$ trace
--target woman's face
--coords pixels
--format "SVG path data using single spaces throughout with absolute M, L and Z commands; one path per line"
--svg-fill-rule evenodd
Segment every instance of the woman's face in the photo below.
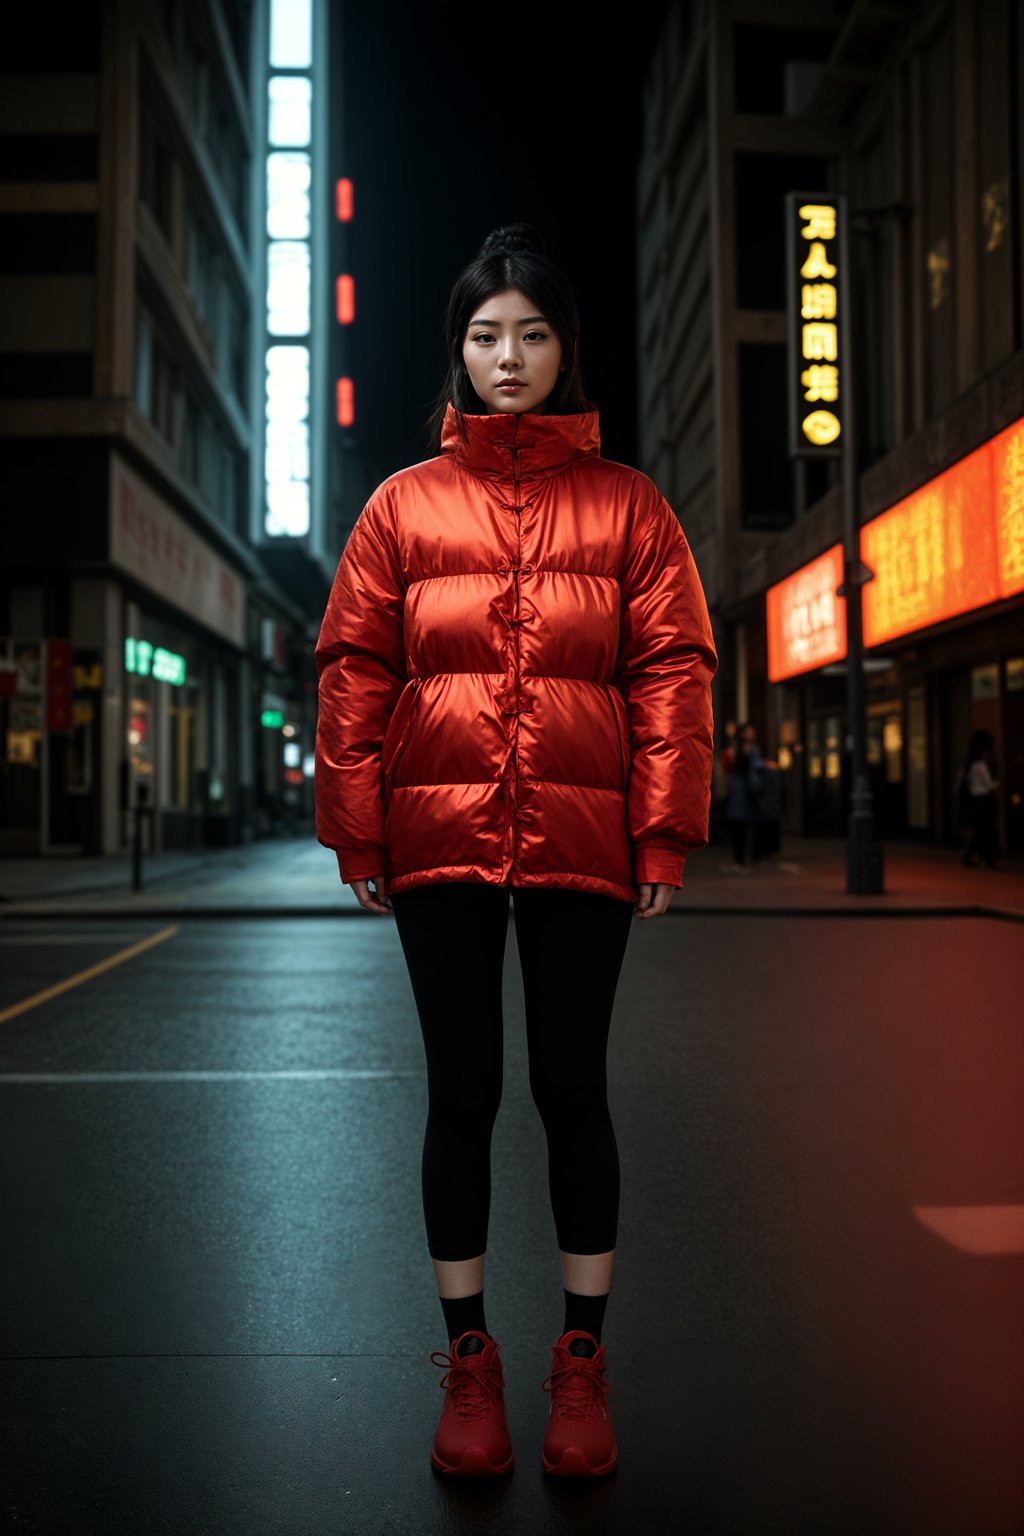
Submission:
M 522 291 L 512 289 L 487 297 L 475 310 L 463 343 L 463 358 L 474 388 L 486 406 L 487 413 L 540 411 L 557 382 L 563 353 L 557 334 Z M 505 380 L 519 380 L 519 388 L 501 388 Z

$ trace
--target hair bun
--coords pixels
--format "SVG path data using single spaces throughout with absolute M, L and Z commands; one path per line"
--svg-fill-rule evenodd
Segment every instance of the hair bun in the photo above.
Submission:
M 485 256 L 496 254 L 506 254 L 521 251 L 543 256 L 548 254 L 544 239 L 535 227 L 525 222 L 516 222 L 494 229 L 482 243 L 478 255 Z

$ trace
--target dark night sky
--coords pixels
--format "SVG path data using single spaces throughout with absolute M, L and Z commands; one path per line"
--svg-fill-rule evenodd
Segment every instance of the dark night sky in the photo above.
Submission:
M 344 92 L 345 163 L 331 169 L 354 180 L 354 218 L 349 230 L 349 265 L 355 277 L 357 309 L 350 339 L 350 369 L 355 382 L 357 439 L 371 488 L 392 472 L 431 454 L 424 423 L 445 371 L 443 323 L 451 283 L 493 227 L 521 218 L 539 228 L 573 285 L 581 315 L 583 388 L 601 411 L 602 454 L 636 463 L 635 334 L 636 163 L 640 141 L 639 95 L 645 71 L 665 18 L 666 0 L 618 8 L 607 18 L 583 5 L 371 5 L 362 0 L 343 9 L 344 34 L 332 65 Z

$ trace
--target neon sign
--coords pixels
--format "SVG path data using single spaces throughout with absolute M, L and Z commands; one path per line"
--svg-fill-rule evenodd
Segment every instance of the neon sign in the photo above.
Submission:
M 125 666 L 127 672 L 140 676 L 151 676 L 158 681 L 164 681 L 176 686 L 182 686 L 186 681 L 186 665 L 184 657 L 160 647 L 155 647 L 148 640 L 125 637 Z
M 875 579 L 863 589 L 864 644 L 870 647 L 1024 591 L 1024 422 L 1023 418 L 861 528 L 861 558 L 875 571 Z
M 790 457 L 834 456 L 841 451 L 843 408 L 841 377 L 840 286 L 846 275 L 839 271 L 839 209 L 837 201 L 822 195 L 793 193 L 786 197 L 789 339 Z
M 769 681 L 774 683 L 841 659 L 847 654 L 846 600 L 835 594 L 843 579 L 843 551 L 840 543 L 767 591 L 766 598 Z
M 313 28 L 312 0 L 270 0 L 268 114 L 268 152 L 266 156 L 267 219 L 265 482 L 264 531 L 274 537 L 303 537 L 311 531 L 310 421 L 311 417 L 312 260 Z
M 859 557 L 875 574 L 862 592 L 864 643 L 868 648 L 1024 592 L 1024 422 L 1024 417 L 860 528 Z M 843 578 L 842 545 L 836 546 L 768 590 L 766 600 L 769 680 L 773 683 L 846 657 L 845 600 L 834 595 Z

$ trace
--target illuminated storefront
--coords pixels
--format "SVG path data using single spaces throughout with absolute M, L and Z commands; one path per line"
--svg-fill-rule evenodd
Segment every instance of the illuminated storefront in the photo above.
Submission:
M 111 564 L 124 575 L 122 666 L 124 695 L 123 835 L 128 838 L 130 807 L 139 802 L 153 806 L 157 814 L 156 847 L 192 846 L 204 842 L 234 840 L 228 824 L 239 819 L 238 772 L 241 655 L 246 646 L 246 591 L 241 577 L 154 489 L 115 453 L 111 456 L 109 546 Z
M 868 765 L 880 835 L 916 837 L 941 844 L 956 841 L 953 790 L 972 731 L 991 730 L 999 766 L 1002 840 L 1007 851 L 1024 852 L 1024 429 L 1021 419 L 861 527 L 859 554 L 874 576 L 863 589 Z M 837 545 L 767 590 L 765 602 L 766 650 L 778 759 L 786 780 L 787 826 L 793 832 L 841 834 L 848 803 L 846 748 L 845 603 L 835 592 L 842 579 L 841 547 Z

